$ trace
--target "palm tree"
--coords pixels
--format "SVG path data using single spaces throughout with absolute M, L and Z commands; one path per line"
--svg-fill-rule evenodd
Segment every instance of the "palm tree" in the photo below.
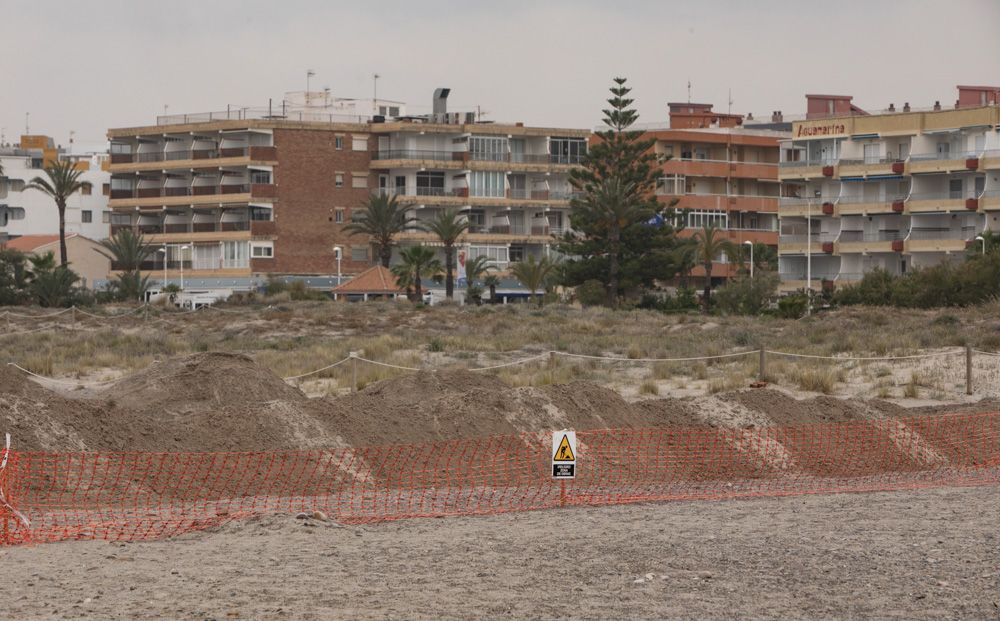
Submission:
M 617 307 L 620 275 L 621 237 L 623 230 L 645 216 L 646 209 L 636 197 L 635 184 L 623 182 L 619 177 L 615 176 L 603 180 L 579 203 L 575 217 L 592 223 L 594 227 L 606 233 L 608 241 L 608 268 L 607 301 L 612 308 Z
M 59 220 L 60 255 L 60 263 L 64 268 L 68 263 L 65 236 L 65 212 L 67 201 L 73 194 L 83 189 L 92 187 L 90 182 L 78 180 L 84 171 L 75 167 L 75 162 L 68 160 L 56 160 L 51 163 L 43 170 L 48 178 L 36 177 L 28 184 L 26 189 L 32 189 L 40 191 L 50 196 L 55 202 L 58 210 Z
M 499 276 L 495 274 L 487 274 L 483 279 L 484 285 L 488 287 L 490 292 L 490 304 L 496 304 L 496 288 L 501 284 L 501 280 Z
M 441 262 L 436 259 L 434 250 L 423 246 L 411 246 L 401 250 L 400 255 L 401 263 L 390 269 L 397 278 L 397 282 L 406 287 L 413 287 L 416 301 L 422 300 L 422 287 L 421 282 L 423 277 L 427 276 L 431 277 L 442 270 Z
M 527 259 L 511 265 L 511 273 L 526 287 L 530 290 L 532 299 L 536 297 L 536 292 L 543 287 L 548 279 L 553 273 L 557 264 L 547 257 L 543 257 L 536 261 L 533 255 L 529 255 Z M 539 307 L 543 302 L 543 298 L 538 297 Z
M 99 253 L 113 261 L 113 269 L 120 271 L 116 278 L 114 285 L 119 297 L 124 300 L 141 300 L 149 286 L 149 276 L 141 276 L 142 265 L 153 251 L 152 246 L 146 244 L 141 234 L 134 233 L 131 229 L 126 228 L 119 231 L 112 237 L 100 242 L 108 254 L 98 249 Z
M 344 226 L 344 230 L 351 235 L 365 235 L 369 236 L 383 267 L 389 268 L 395 236 L 404 230 L 416 220 L 406 216 L 407 204 L 400 204 L 395 196 L 389 197 L 374 193 L 367 198 L 363 211 L 354 212 L 351 222 Z
M 695 240 L 689 238 L 687 239 L 679 240 L 678 247 L 674 250 L 679 278 L 679 286 L 684 289 L 688 288 L 690 272 L 695 266 L 698 246 Z
M 465 233 L 469 226 L 468 221 L 460 216 L 458 210 L 448 209 L 438 213 L 436 217 L 423 225 L 424 230 L 437 236 L 444 246 L 445 260 L 444 268 L 445 272 L 446 298 L 452 299 L 454 291 L 454 264 L 455 244 L 461 235 Z
M 721 253 L 725 252 L 731 256 L 736 256 L 739 252 L 732 242 L 720 236 L 720 229 L 712 225 L 706 225 L 694 233 L 693 238 L 697 245 L 696 260 L 703 265 L 705 272 L 705 282 L 703 296 L 703 312 L 707 314 L 709 310 L 712 285 L 711 279 L 713 264 L 716 259 Z
M 496 268 L 489 264 L 489 258 L 484 255 L 480 255 L 466 262 L 466 270 L 467 288 L 466 297 L 478 305 L 482 305 L 482 287 L 476 284 L 476 281 L 482 279 L 484 275 L 490 270 Z

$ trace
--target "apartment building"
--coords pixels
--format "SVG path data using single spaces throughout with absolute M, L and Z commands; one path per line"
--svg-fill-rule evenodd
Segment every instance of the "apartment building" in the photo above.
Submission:
M 461 242 L 468 256 L 486 255 L 499 268 L 546 249 L 553 235 L 568 225 L 568 172 L 586 150 L 586 130 L 547 130 L 479 121 L 475 114 L 447 112 L 447 89 L 436 91 L 433 114 L 407 117 L 403 104 L 383 101 L 354 103 L 344 115 L 345 104 L 321 92 L 306 98 L 311 104 L 232 109 L 226 111 L 160 117 L 155 126 L 109 129 L 111 144 L 111 231 L 130 226 L 160 248 L 145 268 L 154 280 L 174 283 L 183 269 L 186 286 L 210 289 L 246 289 L 273 275 L 301 277 L 311 286 L 324 287 L 369 268 L 374 260 L 369 240 L 345 234 L 344 227 L 373 191 L 397 196 L 409 206 L 410 216 L 424 222 L 445 207 L 459 209 L 472 224 Z M 434 245 L 433 237 L 414 227 L 401 236 L 400 242 Z
M 435 218 L 443 209 L 460 209 L 470 226 L 460 242 L 468 260 L 485 255 L 491 264 L 503 272 L 510 264 L 534 255 L 537 259 L 550 251 L 554 235 L 560 235 L 569 228 L 569 202 L 574 193 L 569 182 L 569 171 L 580 163 L 587 150 L 588 130 L 527 127 L 520 123 L 506 124 L 479 122 L 473 113 L 448 113 L 446 88 L 435 92 L 433 111 L 429 118 L 412 118 L 371 125 L 377 147 L 372 156 L 371 167 L 379 192 L 395 196 L 410 206 L 409 215 L 415 223 L 400 239 L 405 244 L 440 245 L 434 236 L 421 230 L 420 225 Z
M 791 138 L 782 143 L 779 175 L 784 185 L 780 209 L 779 267 L 784 289 L 832 287 L 859 280 L 865 273 L 879 267 L 895 274 L 944 261 L 961 261 L 968 245 L 985 230 L 1000 230 L 1000 111 L 997 87 L 958 86 L 959 96 L 951 110 L 938 104 L 927 110 L 915 110 L 905 103 L 899 110 L 894 106 L 873 114 L 851 105 L 849 96 L 808 95 L 808 117 L 793 123 Z
M 91 187 L 75 194 L 69 198 L 65 215 L 67 233 L 98 240 L 107 237 L 109 222 L 108 200 L 105 191 L 110 181 L 107 150 L 87 150 L 72 145 L 68 148 L 59 147 L 52 138 L 44 135 L 22 135 L 18 144 L 0 145 L 0 164 L 4 168 L 0 180 L 0 242 L 17 237 L 58 234 L 59 228 L 58 212 L 52 199 L 42 192 L 25 189 L 34 177 L 46 178 L 43 168 L 53 161 L 69 159 L 83 172 L 80 179 L 90 183 Z
M 737 114 L 713 112 L 711 104 L 687 103 L 669 103 L 669 124 L 664 127 L 653 125 L 642 126 L 646 138 L 655 138 L 655 153 L 666 158 L 656 192 L 662 202 L 677 201 L 675 209 L 682 210 L 684 228 L 679 235 L 689 237 L 706 224 L 720 228 L 728 240 L 739 245 L 745 242 L 761 243 L 776 248 L 778 243 L 778 206 L 780 186 L 778 178 L 779 143 L 790 136 L 779 119 L 767 124 L 767 130 L 755 127 L 752 120 Z M 719 282 L 735 275 L 740 267 L 723 254 L 712 267 L 712 279 Z M 705 278 L 704 268 L 698 265 L 690 275 L 696 280 Z

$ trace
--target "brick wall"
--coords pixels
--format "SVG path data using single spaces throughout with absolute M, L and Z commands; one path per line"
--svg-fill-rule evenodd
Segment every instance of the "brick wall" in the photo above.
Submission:
M 278 160 L 274 177 L 277 188 L 275 211 L 274 260 L 253 260 L 252 265 L 253 272 L 271 272 L 283 274 L 336 274 L 336 263 L 333 246 L 343 246 L 342 271 L 346 274 L 357 273 L 369 267 L 371 262 L 351 261 L 351 246 L 367 246 L 367 239 L 359 236 L 351 237 L 343 233 L 343 225 L 335 223 L 335 209 L 344 208 L 344 223 L 349 222 L 353 211 L 361 206 L 376 184 L 368 173 L 368 189 L 352 189 L 352 172 L 369 172 L 370 152 L 352 150 L 352 133 L 369 135 L 360 129 L 356 131 L 292 129 L 274 129 L 274 139 Z M 343 137 L 343 150 L 337 150 L 334 139 L 339 135 Z M 343 187 L 336 188 L 336 174 L 343 174 Z M 369 149 L 373 148 L 374 137 L 369 136 Z

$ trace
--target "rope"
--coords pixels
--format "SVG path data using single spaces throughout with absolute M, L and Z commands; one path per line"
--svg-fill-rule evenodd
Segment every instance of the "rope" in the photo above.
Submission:
M 292 376 L 282 378 L 287 381 L 301 378 L 316 374 L 323 371 L 336 367 L 346 362 L 352 358 L 349 357 L 329 365 L 303 374 Z
M 76 312 L 86 316 L 89 316 L 98 319 L 104 319 L 113 320 L 131 316 L 143 311 L 145 307 L 143 306 L 127 312 L 108 315 L 100 315 L 88 312 L 78 308 L 77 307 Z
M 473 368 L 467 369 L 470 371 L 481 371 L 490 370 L 508 367 L 528 363 L 545 357 L 549 354 L 546 353 L 523 359 L 507 363 L 484 367 Z
M 556 355 L 586 359 L 611 361 L 620 362 L 675 362 L 696 361 L 737 357 L 758 353 L 758 350 L 753 350 L 742 352 L 710 356 L 689 357 L 677 358 L 623 358 L 617 357 L 595 356 L 556 351 L 550 352 Z
M 124 378 L 94 382 L 67 381 L 40 375 L 30 371 L 13 362 L 8 362 L 7 365 L 15 368 L 26 374 L 39 379 L 42 380 L 65 385 L 84 386 L 89 386 L 108 385 L 119 381 Z
M 957 351 L 943 352 L 902 356 L 851 357 L 825 356 L 818 355 L 802 354 L 767 350 L 765 353 L 789 357 L 817 359 L 821 359 L 847 362 L 852 361 L 877 361 L 896 360 L 919 359 L 945 356 L 956 355 L 965 352 Z
M 43 327 L 30 330 L 15 332 L 0 333 L 0 337 L 9 336 L 14 336 L 35 333 L 52 329 L 48 326 Z
M 372 364 L 378 366 L 403 370 L 412 371 L 420 371 L 424 369 L 419 368 L 409 367 L 380 362 L 360 357 L 354 357 L 358 360 Z
M 973 353 L 990 356 L 996 357 L 1000 357 L 1000 353 L 977 350 L 973 349 Z
M 70 307 L 59 311 L 47 314 L 27 314 L 17 313 L 9 311 L 4 311 L 7 316 L 36 319 L 58 316 L 72 311 L 74 307 Z

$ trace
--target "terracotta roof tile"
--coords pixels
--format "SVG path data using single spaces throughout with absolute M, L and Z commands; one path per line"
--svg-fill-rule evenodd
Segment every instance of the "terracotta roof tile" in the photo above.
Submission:
M 385 268 L 381 265 L 376 265 L 361 273 L 349 281 L 332 289 L 332 293 L 343 294 L 386 294 L 405 293 L 398 285 L 396 278 L 389 269 Z

